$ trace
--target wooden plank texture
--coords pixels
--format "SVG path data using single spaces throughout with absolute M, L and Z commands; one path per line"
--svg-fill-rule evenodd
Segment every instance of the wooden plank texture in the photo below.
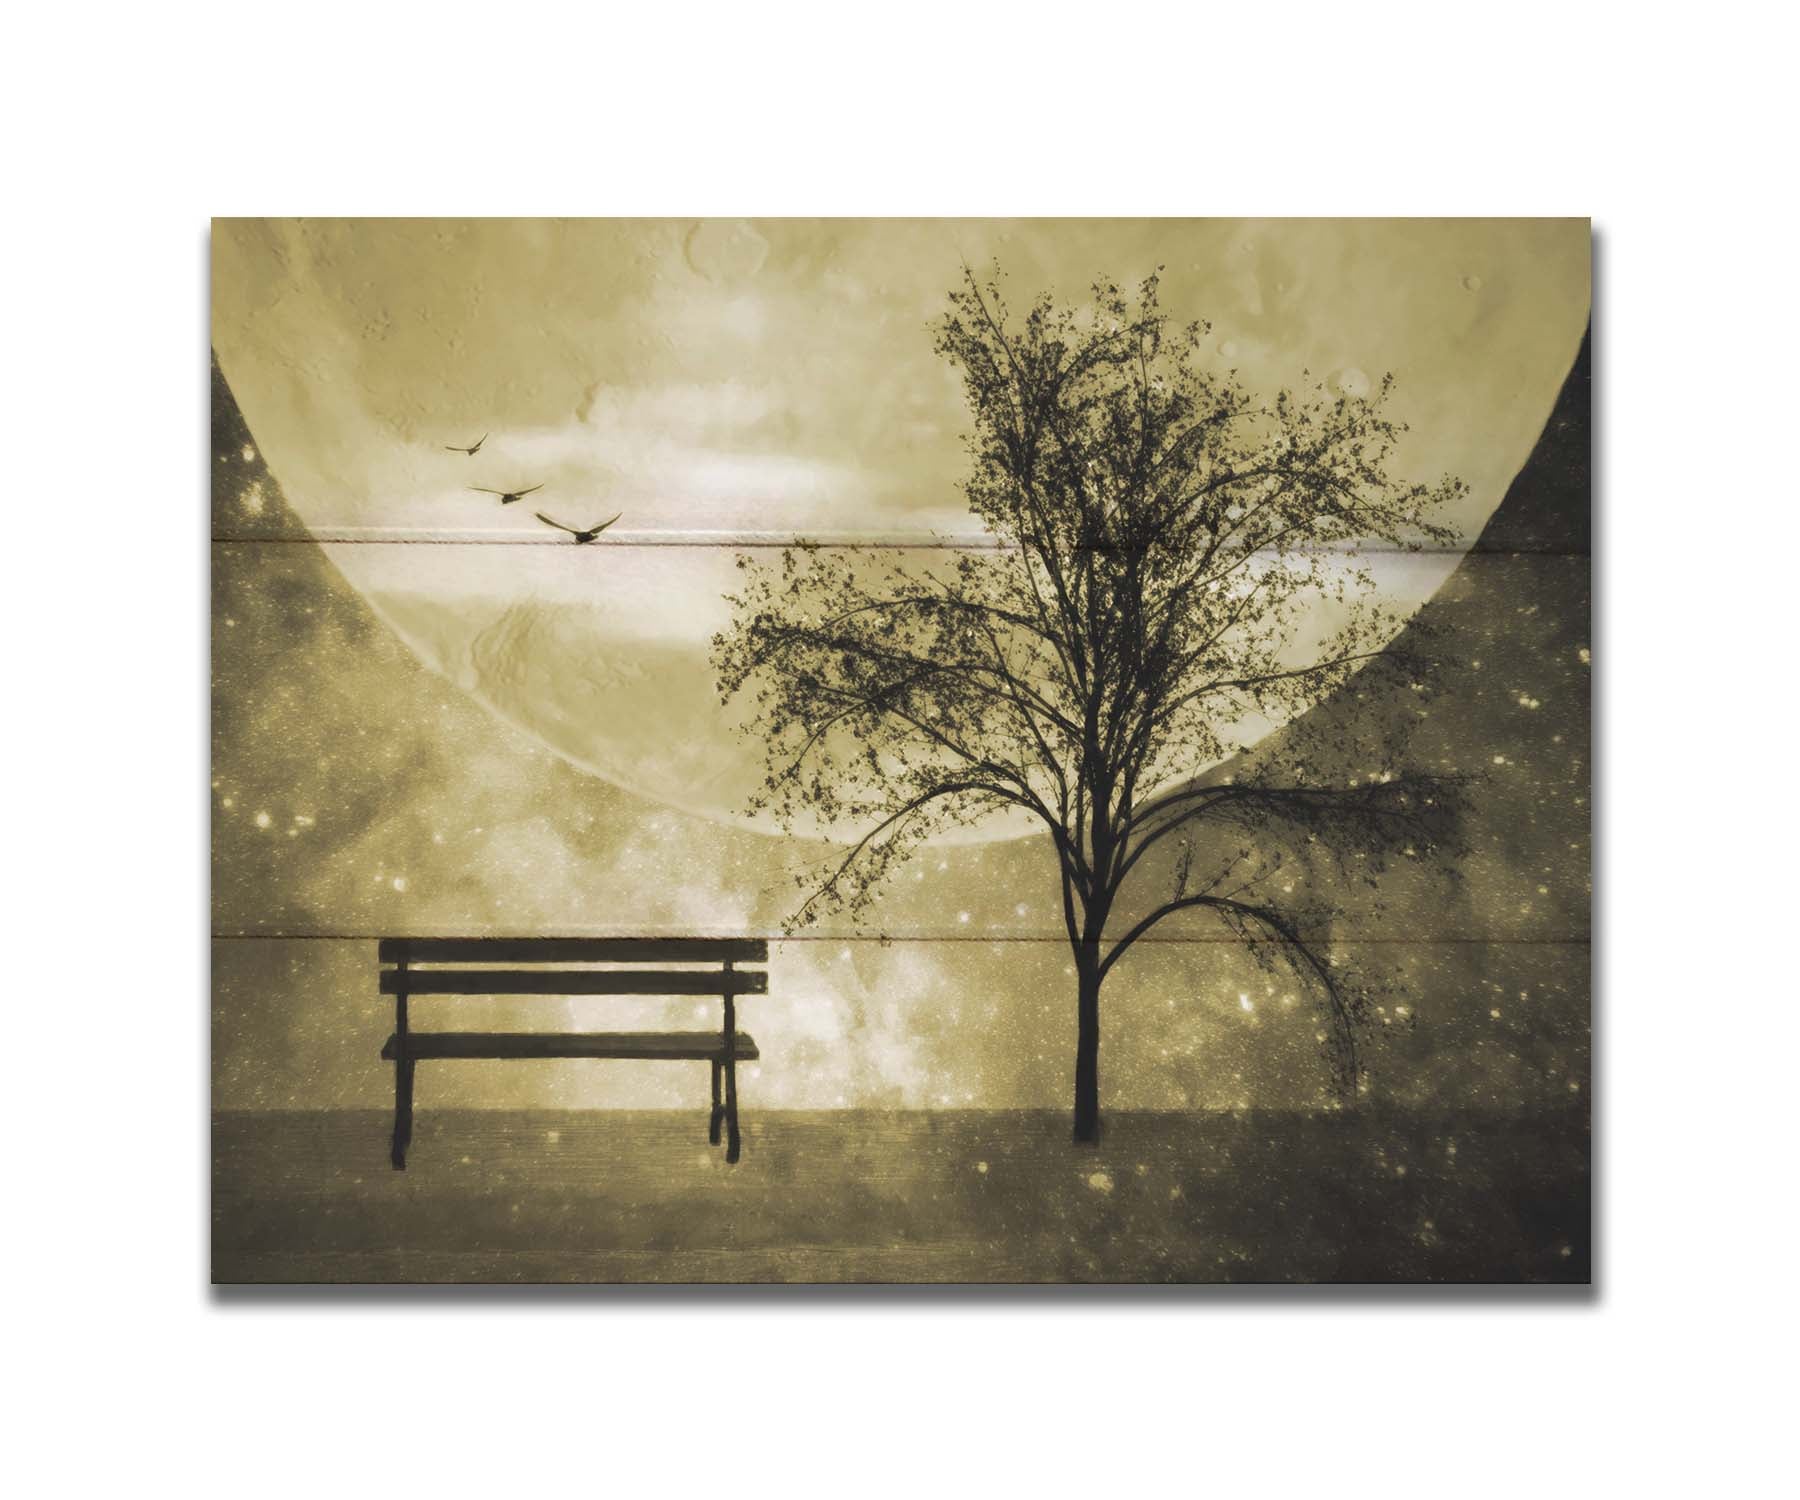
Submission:
M 427 672 L 378 620 L 365 621 L 356 700 L 379 701 L 382 730 L 346 719 L 286 737 L 256 730 L 279 720 L 283 690 L 334 703 L 343 697 L 320 620 L 364 619 L 365 608 L 313 546 L 272 545 L 214 549 L 220 688 L 214 771 L 214 930 L 217 934 L 342 936 L 456 943 L 557 933 L 570 961 L 760 961 L 738 945 L 777 935 L 802 895 L 790 876 L 822 868 L 831 850 L 732 825 L 691 820 L 697 801 L 676 794 L 666 825 L 654 800 L 623 794 L 600 778 L 571 782 L 551 800 L 552 752 L 516 741 L 459 688 Z M 1381 747 L 1392 716 L 1410 724 L 1405 766 L 1474 777 L 1466 856 L 1409 860 L 1385 877 L 1379 904 L 1352 881 L 1334 937 L 1579 941 L 1589 936 L 1590 795 L 1588 558 L 1484 552 L 1467 557 L 1427 610 L 1448 641 L 1422 695 L 1407 690 L 1338 705 L 1356 743 Z M 1048 835 L 920 852 L 884 891 L 865 923 L 893 940 L 1064 939 Z M 574 879 L 518 889 L 486 874 L 499 860 L 554 860 L 562 817 L 610 819 L 590 848 L 601 860 L 632 827 L 667 875 L 642 881 Z M 456 605 L 432 598 L 425 575 L 403 598 L 415 636 L 434 641 L 432 660 L 457 661 L 504 621 L 503 609 L 465 620 Z M 539 706 L 557 726 L 593 726 L 592 740 L 551 738 L 581 763 L 604 764 L 626 696 L 588 704 L 579 673 L 549 674 L 570 691 Z M 369 844 L 363 808 L 407 805 L 427 797 L 442 840 L 399 859 Z M 699 658 L 642 657 L 645 680 L 668 687 L 701 725 L 715 709 L 713 678 Z M 1172 890 L 1179 843 L 1170 839 L 1134 872 L 1117 919 Z M 552 612 L 576 660 L 609 650 L 605 631 L 570 604 Z M 338 758 L 329 777 L 318 770 L 331 745 L 362 728 L 393 745 L 391 753 Z M 1182 915 L 1150 940 L 1231 938 L 1203 913 Z M 453 745 L 426 791 L 391 769 Z M 475 770 L 490 756 L 519 757 L 520 777 L 502 792 Z M 808 930 L 825 941 L 851 941 L 857 924 L 841 913 Z M 657 944 L 640 960 L 584 946 L 612 942 Z M 1199 840 L 1194 878 L 1211 878 L 1216 843 L 1230 840 Z M 1385 764 L 1348 753 L 1334 772 L 1359 777 Z M 603 548 L 521 549 L 585 564 Z M 666 586 L 708 597 L 707 577 L 680 573 Z M 465 950 L 468 962 L 526 962 Z M 720 764 L 760 760 L 750 745 Z M 716 891 L 692 873 L 722 871 Z M 284 599 L 315 611 L 290 620 Z M 610 548 L 611 562 L 644 549 Z

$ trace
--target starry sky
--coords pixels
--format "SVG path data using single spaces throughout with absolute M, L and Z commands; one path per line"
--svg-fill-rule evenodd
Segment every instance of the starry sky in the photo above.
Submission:
M 793 878 L 821 849 L 688 811 L 594 774 L 420 659 L 342 560 L 378 547 L 299 518 L 215 363 L 213 374 L 213 927 L 215 1105 L 224 1108 L 383 1107 L 392 1073 L 376 1056 L 392 1017 L 375 992 L 374 937 L 389 932 L 778 932 Z M 1350 691 L 1314 710 L 1379 741 L 1403 714 L 1415 763 L 1478 774 L 1466 857 L 1455 880 L 1422 865 L 1388 881 L 1386 909 L 1347 916 L 1333 936 L 1362 969 L 1394 982 L 1368 1051 L 1371 1098 L 1444 1109 L 1529 1109 L 1566 1103 L 1587 1090 L 1589 1025 L 1589 740 L 1588 378 L 1585 343 L 1548 419 L 1474 543 L 1419 613 L 1438 665 L 1405 699 Z M 773 949 L 770 996 L 744 1002 L 764 1060 L 744 1073 L 749 1107 L 1068 1107 L 1075 991 L 1056 914 L 1055 860 L 1040 839 L 927 849 L 870 918 L 876 937 L 829 926 Z M 1169 923 L 1121 965 L 1104 992 L 1102 1107 L 1305 1108 L 1327 1103 L 1330 1082 L 1308 993 L 1265 973 L 1215 931 Z M 436 1068 L 421 1080 L 420 1106 L 691 1107 L 705 1087 L 703 1070 L 677 1065 L 547 1063 Z M 711 1024 L 716 1001 L 453 1001 L 458 1025 Z

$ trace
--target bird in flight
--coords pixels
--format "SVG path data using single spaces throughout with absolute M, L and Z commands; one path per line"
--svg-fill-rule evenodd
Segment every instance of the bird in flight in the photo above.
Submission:
M 498 496 L 502 505 L 511 504 L 532 493 L 544 487 L 540 484 L 529 488 L 513 491 L 504 491 L 475 486 L 469 487 L 474 491 Z
M 473 457 L 481 448 L 485 442 L 488 434 L 484 434 L 482 438 L 471 446 L 464 447 L 455 445 L 445 445 L 447 451 L 457 451 Z
M 606 521 L 587 529 L 574 529 L 554 520 L 541 512 L 536 512 L 537 517 L 541 522 L 570 534 L 577 545 L 591 543 L 605 530 L 617 521 L 622 513 L 618 514 Z

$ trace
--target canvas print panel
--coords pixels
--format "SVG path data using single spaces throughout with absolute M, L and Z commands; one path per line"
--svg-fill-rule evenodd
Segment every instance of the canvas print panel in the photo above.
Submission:
M 213 1274 L 217 1281 L 1585 1281 L 1589 1276 L 1590 239 L 1586 221 L 218 221 L 213 234 Z

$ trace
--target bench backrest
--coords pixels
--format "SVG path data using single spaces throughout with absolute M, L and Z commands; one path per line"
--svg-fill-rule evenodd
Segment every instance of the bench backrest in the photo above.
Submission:
M 767 993 L 767 971 L 736 969 L 735 964 L 767 962 L 767 940 L 742 938 L 658 938 L 506 937 L 450 938 L 392 937 L 379 940 L 380 993 L 404 997 L 430 995 L 690 995 L 723 996 Z M 567 965 L 687 965 L 691 967 L 571 967 Z

